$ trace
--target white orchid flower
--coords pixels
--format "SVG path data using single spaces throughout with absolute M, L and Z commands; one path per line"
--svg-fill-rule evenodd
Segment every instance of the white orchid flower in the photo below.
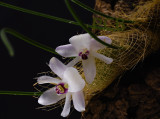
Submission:
M 85 77 L 86 81 L 90 84 L 92 83 L 96 75 L 96 68 L 95 61 L 95 57 L 103 61 L 108 64 L 110 64 L 113 60 L 114 59 L 105 56 L 96 52 L 97 50 L 105 48 L 105 46 L 95 40 L 87 33 L 85 34 L 76 35 L 70 38 L 69 41 L 72 44 L 70 44 L 59 46 L 56 48 L 56 52 L 60 54 L 61 56 L 66 57 L 77 57 L 69 63 L 66 65 L 71 66 L 73 66 L 81 60 L 82 60 L 82 63 Z M 105 36 L 98 36 L 98 38 L 107 43 L 110 44 L 112 43 L 112 40 L 109 38 Z
M 46 91 L 39 97 L 38 102 L 39 104 L 44 105 L 49 105 L 54 104 L 61 100 L 61 99 L 66 98 L 63 110 L 61 114 L 61 116 L 65 117 L 68 116 L 68 115 L 70 111 L 70 105 L 71 99 L 72 97 L 74 107 L 77 111 L 81 112 L 85 110 L 85 103 L 84 98 L 83 89 L 85 85 L 85 82 L 80 75 L 76 69 L 72 67 L 69 67 L 65 65 L 57 59 L 54 57 L 50 60 L 49 65 L 49 66 L 53 72 L 59 76 L 62 80 L 48 76 L 42 76 L 37 79 L 38 84 L 43 84 L 47 83 L 56 84 L 56 86 Z

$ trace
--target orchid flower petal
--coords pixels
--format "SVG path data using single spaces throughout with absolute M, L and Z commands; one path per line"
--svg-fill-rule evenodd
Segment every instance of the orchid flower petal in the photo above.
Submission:
M 73 103 L 75 109 L 80 112 L 85 111 L 85 103 L 83 91 L 78 91 L 80 92 L 76 92 L 72 93 L 72 97 Z
M 62 118 L 63 117 L 69 116 L 68 115 L 70 111 L 70 107 L 71 103 L 70 105 L 71 101 L 71 93 L 67 93 L 66 96 L 65 102 L 63 110 L 61 114 Z
M 113 59 L 105 56 L 101 54 L 95 52 L 95 53 L 92 54 L 97 58 L 101 60 L 107 64 L 111 64 L 113 61 Z
M 67 45 L 58 46 L 56 49 L 56 52 L 62 56 L 65 57 L 69 57 L 78 56 L 78 54 L 75 50 L 75 49 L 71 44 L 67 44 Z
M 69 41 L 76 50 L 78 54 L 79 52 L 80 51 L 87 48 L 89 51 L 90 47 L 91 37 L 87 32 L 86 34 L 82 34 L 76 35 L 70 38 Z
M 106 46 L 98 42 L 92 38 L 91 41 L 91 48 L 93 51 L 97 51 L 97 50 L 105 48 Z M 98 36 L 98 38 L 107 43 L 110 44 L 112 43 L 112 40 L 109 38 L 105 36 Z
M 79 73 L 76 69 L 72 67 L 69 67 L 65 70 L 64 75 L 64 79 L 62 81 L 66 82 L 68 85 L 68 92 L 75 92 L 79 91 L 83 89 L 85 85 L 85 82 L 82 78 Z
M 96 75 L 96 71 L 95 60 L 93 56 L 91 56 L 86 60 L 82 60 L 83 68 L 86 81 L 90 84 L 92 83 Z
M 53 57 L 53 59 L 52 57 L 49 63 L 49 66 L 54 73 L 58 75 L 62 80 L 63 78 L 63 74 L 67 67 L 67 66 L 62 63 L 62 62 L 57 59 L 58 58 Z
M 68 67 L 72 67 L 80 61 L 80 57 L 78 56 L 75 58 L 67 64 Z
M 62 81 L 61 80 L 48 76 L 42 76 L 37 78 L 39 79 L 37 80 L 38 84 L 51 83 L 58 84 Z
M 44 105 L 50 105 L 56 103 L 60 100 L 64 98 L 66 96 L 64 95 L 57 95 L 57 94 L 54 87 L 46 91 L 39 97 L 38 102 L 39 104 Z

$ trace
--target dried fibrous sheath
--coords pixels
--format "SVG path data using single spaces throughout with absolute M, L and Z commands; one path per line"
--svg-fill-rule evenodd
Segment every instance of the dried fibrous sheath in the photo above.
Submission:
M 121 18 L 126 20 L 135 21 L 132 23 L 123 23 L 119 21 L 119 23 L 118 27 L 120 30 L 125 24 L 125 28 L 122 30 L 113 31 L 105 30 L 99 30 L 93 29 L 93 32 L 97 34 L 97 35 L 101 35 L 106 36 L 112 39 L 112 44 L 119 47 L 118 49 L 106 48 L 102 50 L 97 51 L 106 56 L 113 58 L 113 63 L 108 65 L 101 61 L 97 59 L 96 60 L 96 64 L 97 72 L 96 77 L 93 83 L 91 84 L 87 84 L 84 90 L 86 102 L 86 105 L 94 95 L 102 91 L 110 84 L 119 76 L 123 74 L 126 71 L 132 68 L 140 61 L 141 61 L 147 56 L 155 51 L 159 49 L 160 45 L 160 33 L 159 35 L 160 29 L 160 1 L 158 0 L 134 0 L 136 1 L 130 0 L 96 0 L 95 9 L 107 15 L 109 15 L 113 17 Z M 118 28 L 116 27 L 117 22 L 116 21 L 111 19 L 107 19 L 101 16 L 94 14 L 93 17 L 94 24 L 99 25 L 103 27 L 109 27 L 114 29 Z

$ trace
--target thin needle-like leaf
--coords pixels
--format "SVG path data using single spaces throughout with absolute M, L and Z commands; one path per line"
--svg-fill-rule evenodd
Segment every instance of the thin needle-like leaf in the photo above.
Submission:
M 13 57 L 14 55 L 14 50 L 6 35 L 6 33 L 5 29 L 2 29 L 0 32 L 0 34 L 2 41 L 6 47 L 8 51 L 10 56 Z
M 23 8 L 13 5 L 2 2 L 0 2 L 0 6 L 6 7 L 12 9 L 26 13 L 28 13 L 34 15 L 39 16 L 50 19 L 55 20 L 62 22 L 65 22 L 70 24 L 79 25 L 77 22 L 65 19 L 61 18 L 46 14 L 39 12 L 34 11 L 27 9 Z
M 70 0 L 79 6 L 91 12 L 102 16 L 108 19 L 109 19 L 122 22 L 127 23 L 134 23 L 134 21 L 126 20 L 119 18 L 112 17 L 104 14 L 100 12 L 95 10 L 88 6 L 77 0 Z
M 39 96 L 43 93 L 41 92 L 29 92 L 15 91 L 0 91 L 0 94 L 3 95 L 17 95 L 30 96 Z
M 75 11 L 71 6 L 69 0 L 65 0 L 66 5 L 68 9 L 72 15 L 74 19 L 78 22 L 83 29 L 91 35 L 94 39 L 102 44 L 111 48 L 117 49 L 117 47 L 106 43 L 101 40 L 86 27 L 86 26 L 80 19 L 76 14 Z
M 2 2 L 0 2 L 0 6 L 6 7 L 11 9 L 16 10 L 21 12 L 30 14 L 38 16 L 49 19 L 58 21 L 71 24 L 75 25 L 79 25 L 79 23 L 77 22 L 62 18 L 53 16 L 48 14 L 43 13 L 31 10 L 23 8 L 13 5 Z M 98 26 L 94 26 L 87 24 L 85 25 L 90 28 L 91 28 L 95 27 L 93 28 L 100 29 L 106 29 L 106 28 Z
M 8 51 L 10 55 L 10 56 L 14 56 L 14 50 L 8 39 L 6 35 L 7 33 L 12 35 L 26 42 L 27 43 L 28 43 L 39 48 L 52 53 L 58 55 L 58 53 L 56 53 L 56 51 L 52 48 L 43 44 L 42 44 L 27 37 L 12 29 L 8 28 L 3 28 L 0 32 L 1 38 Z

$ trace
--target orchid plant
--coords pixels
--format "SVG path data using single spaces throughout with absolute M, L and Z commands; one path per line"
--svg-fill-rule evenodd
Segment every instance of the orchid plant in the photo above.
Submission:
M 68 115 L 70 111 L 70 102 L 72 97 L 74 107 L 77 111 L 81 112 L 85 110 L 85 103 L 84 98 L 83 89 L 85 85 L 85 82 L 80 75 L 76 69 L 72 67 L 69 67 L 65 65 L 56 58 L 54 57 L 50 60 L 49 65 L 49 66 L 54 73 L 58 75 L 61 79 L 62 80 L 48 76 L 42 76 L 38 78 L 38 84 L 43 84 L 48 83 L 53 84 L 56 86 L 46 91 L 39 97 L 38 102 L 40 104 L 45 105 L 49 105 L 57 103 L 60 100 L 64 98 L 66 98 L 63 110 L 61 114 L 61 116 L 65 117 L 68 116 Z
M 56 48 L 56 52 L 60 54 L 61 56 L 66 57 L 77 57 L 67 64 L 69 66 L 73 66 L 81 60 L 82 60 L 83 68 L 85 76 L 86 81 L 90 84 L 93 82 L 96 75 L 96 71 L 95 58 L 97 58 L 103 61 L 107 64 L 108 64 L 112 63 L 113 59 L 105 56 L 101 54 L 97 53 L 97 50 L 105 48 L 106 47 L 95 40 L 87 33 L 84 34 L 76 35 L 70 38 L 69 41 L 72 44 L 70 44 L 59 46 Z M 112 40 L 109 38 L 105 36 L 98 36 L 98 38 L 107 43 L 110 44 L 112 43 Z
M 82 61 L 83 69 L 85 77 L 87 83 L 91 84 L 93 82 L 96 75 L 96 69 L 95 58 L 97 58 L 108 64 L 112 63 L 113 59 L 96 52 L 100 49 L 104 49 L 106 46 L 112 48 L 118 48 L 115 46 L 111 45 L 112 41 L 111 39 L 105 36 L 97 36 L 91 32 L 88 28 L 95 28 L 101 30 L 106 28 L 99 26 L 93 26 L 88 24 L 84 24 L 79 18 L 74 11 L 70 4 L 70 0 L 64 0 L 68 9 L 76 21 L 73 21 L 57 17 L 42 13 L 22 8 L 9 4 L 0 1 L 0 6 L 6 7 L 26 13 L 46 18 L 80 26 L 88 33 L 76 35 L 69 39 L 70 44 L 58 46 L 55 50 L 52 48 L 35 41 L 19 33 L 14 30 L 9 28 L 5 28 L 0 31 L 1 38 L 3 42 L 8 50 L 11 56 L 14 56 L 14 51 L 6 35 L 8 33 L 30 44 L 52 53 L 56 55 L 59 54 L 64 57 L 76 57 L 72 61 L 65 65 L 60 61 L 54 57 L 50 60 L 49 65 L 50 69 L 56 74 L 57 74 L 59 78 L 56 78 L 44 75 L 37 78 L 38 84 L 44 84 L 49 83 L 54 85 L 53 87 L 44 92 L 31 92 L 9 91 L 0 91 L 0 94 L 17 95 L 30 95 L 39 96 L 38 103 L 42 105 L 51 105 L 56 103 L 65 98 L 65 102 L 63 110 L 60 116 L 67 117 L 70 111 L 71 100 L 72 98 L 74 107 L 77 111 L 81 112 L 85 110 L 85 102 L 84 98 L 83 89 L 85 86 L 85 82 L 82 78 L 78 71 L 73 66 L 80 61 Z M 112 16 L 107 16 L 85 5 L 77 0 L 71 0 L 72 2 L 89 11 L 107 18 L 107 19 L 111 19 L 116 21 L 120 21 L 124 23 L 132 23 L 132 21 L 129 21 L 118 18 L 110 17 Z M 113 31 L 116 29 L 109 28 Z

